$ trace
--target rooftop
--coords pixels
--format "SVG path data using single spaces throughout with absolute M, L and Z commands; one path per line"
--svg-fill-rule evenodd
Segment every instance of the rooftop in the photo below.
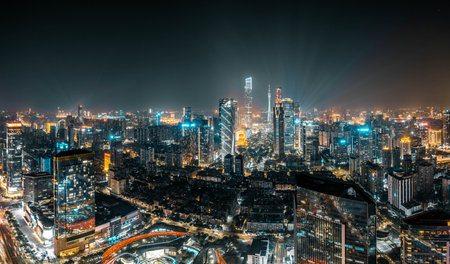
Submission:
M 76 155 L 87 154 L 91 153 L 93 152 L 83 149 L 75 149 L 73 150 L 63 151 L 54 156 L 57 157 L 63 157 Z
M 33 173 L 23 174 L 24 177 L 34 178 L 38 178 L 43 177 L 41 178 L 47 177 L 51 177 L 54 175 L 47 173 L 49 172 L 35 172 Z
M 129 214 L 138 209 L 131 204 L 113 196 L 109 196 L 102 193 L 97 192 L 95 197 L 96 209 L 96 214 L 95 218 L 96 226 L 101 225 L 107 222 L 116 217 L 120 217 Z
M 359 186 L 353 182 L 343 181 L 336 178 L 326 177 L 311 174 L 307 172 L 296 173 L 297 188 L 298 187 L 309 189 L 318 192 L 339 197 L 353 200 L 362 201 L 372 204 L 374 203 L 373 199 Z
M 426 211 L 412 216 L 404 219 L 402 221 L 409 225 L 426 226 L 449 226 L 450 224 L 450 213 L 444 211 L 438 210 L 429 210 L 431 211 Z
M 248 255 L 256 255 L 265 256 L 267 252 L 266 253 L 269 241 L 268 240 L 258 239 L 254 239 L 248 252 Z

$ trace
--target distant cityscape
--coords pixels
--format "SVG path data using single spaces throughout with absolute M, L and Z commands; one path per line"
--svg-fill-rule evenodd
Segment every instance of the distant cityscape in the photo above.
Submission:
M 80 105 L 75 109 L 58 109 L 52 113 L 41 113 L 30 109 L 19 112 L 2 111 L 0 116 L 1 182 L 1 260 L 5 263 L 244 263 L 253 264 L 282 263 L 406 263 L 450 263 L 450 110 L 436 107 L 405 109 L 356 109 L 303 111 L 299 103 L 283 95 L 283 88 L 257 87 L 258 92 L 267 92 L 267 105 L 262 110 L 253 105 L 254 90 L 252 76 L 242 80 L 242 98 L 217 98 L 217 110 L 211 113 L 187 106 L 171 111 L 150 109 L 131 112 L 118 110 L 97 114 Z

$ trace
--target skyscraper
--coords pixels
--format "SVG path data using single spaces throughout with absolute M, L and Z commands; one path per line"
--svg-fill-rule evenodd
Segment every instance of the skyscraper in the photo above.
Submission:
M 281 103 L 282 99 L 282 92 L 281 88 L 277 88 L 276 91 L 276 103 Z
M 192 120 L 192 112 L 191 107 L 183 107 L 183 122 L 191 122 Z
M 59 152 L 55 157 L 54 164 L 54 196 L 55 202 L 54 235 L 55 239 L 54 250 L 56 256 L 69 256 L 93 246 L 95 231 L 95 193 L 93 167 L 94 160 L 94 156 L 93 152 L 81 149 Z
M 83 106 L 80 104 L 78 106 L 77 112 L 77 116 L 80 120 L 84 115 L 83 110 Z
M 402 172 L 398 171 L 394 171 L 388 174 L 388 199 L 389 203 L 396 208 L 401 209 L 404 204 L 413 200 L 414 196 L 414 180 L 416 176 L 415 174 L 406 174 Z
M 244 158 L 242 154 L 235 156 L 235 175 L 242 176 L 244 176 Z
M 294 150 L 294 138 L 295 134 L 294 119 L 294 104 L 292 99 L 288 98 L 283 98 L 282 101 L 283 106 L 284 110 L 284 145 L 285 151 L 289 152 Z
M 295 245 L 296 263 L 327 263 L 331 264 L 359 263 L 376 264 L 376 205 L 372 198 L 363 190 L 358 185 L 333 179 L 313 176 L 309 174 L 298 174 L 297 179 Z
M 7 183 L 7 193 L 14 193 L 22 190 L 22 171 L 23 153 L 22 130 L 22 124 L 19 122 L 10 122 L 6 124 L 6 161 Z
M 220 122 L 221 144 L 221 154 L 222 158 L 229 154 L 234 155 L 235 145 L 235 127 L 236 119 L 237 103 L 234 99 L 230 98 L 224 98 L 219 101 L 219 114 Z
M 284 108 L 282 103 L 280 102 L 276 102 L 273 111 L 273 151 L 275 155 L 279 156 L 284 154 Z
M 411 140 L 409 138 L 405 137 L 400 140 L 400 155 L 402 159 L 404 156 L 405 155 L 410 155 L 411 153 Z
M 450 144 L 450 109 L 449 109 L 444 112 L 443 121 L 443 144 L 449 146 Z
M 252 77 L 249 77 L 245 79 L 245 88 L 244 86 L 245 93 L 245 126 L 247 129 L 251 128 L 252 124 L 252 100 L 253 102 L 252 93 Z

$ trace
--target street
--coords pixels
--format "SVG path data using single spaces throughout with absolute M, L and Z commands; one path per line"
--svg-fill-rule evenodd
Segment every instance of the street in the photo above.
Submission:
M 10 231 L 3 221 L 1 219 L 2 223 L 0 225 L 0 231 L 1 239 L 0 243 L 1 245 L 0 250 L 1 254 L 0 256 L 3 263 L 23 263 L 23 262 L 20 257 L 17 253 L 11 236 Z

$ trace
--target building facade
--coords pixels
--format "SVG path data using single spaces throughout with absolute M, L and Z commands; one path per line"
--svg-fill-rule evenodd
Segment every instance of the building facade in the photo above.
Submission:
M 329 178 L 313 176 L 309 174 L 301 174 L 297 176 L 295 241 L 296 245 L 296 263 L 326 263 L 330 264 L 345 263 L 361 263 L 376 264 L 376 206 L 374 200 L 364 191 L 358 185 Z
M 6 124 L 6 156 L 7 188 L 7 192 L 13 194 L 22 191 L 22 171 L 23 153 L 22 130 L 22 124 L 18 122 L 10 122 Z
M 282 103 L 277 102 L 274 107 L 273 112 L 273 151 L 275 155 L 279 156 L 284 154 L 284 149 L 285 151 L 284 144 L 284 108 Z
M 224 98 L 220 100 L 219 105 L 220 128 L 221 138 L 221 154 L 222 158 L 229 154 L 234 155 L 235 147 L 235 133 L 236 119 L 237 103 L 234 99 L 228 98 Z
M 450 264 L 450 213 L 442 211 L 431 210 L 403 219 L 404 224 L 402 225 L 401 240 L 403 254 L 402 255 L 402 264 L 428 263 L 433 263 Z
M 294 103 L 292 99 L 288 98 L 284 98 L 282 101 L 284 110 L 284 147 L 286 152 L 289 152 L 294 151 L 294 138 L 295 134 L 294 119 Z
M 54 164 L 54 200 L 55 198 L 54 238 L 55 242 L 54 247 L 55 255 L 60 256 L 69 256 L 85 250 L 92 246 L 94 242 L 95 226 L 95 191 L 93 170 L 94 156 L 93 152 L 85 150 L 71 150 L 58 153 L 55 157 Z
M 244 116 L 245 122 L 245 126 L 247 129 L 251 129 L 252 123 L 252 103 L 253 99 L 252 94 L 252 77 L 249 77 L 245 79 L 245 85 L 244 89 L 245 95 L 245 118 Z
M 39 172 L 37 173 L 23 174 L 24 196 L 24 203 L 30 202 L 36 204 L 42 201 L 51 199 L 53 195 L 53 185 L 52 180 L 53 176 L 46 172 Z

